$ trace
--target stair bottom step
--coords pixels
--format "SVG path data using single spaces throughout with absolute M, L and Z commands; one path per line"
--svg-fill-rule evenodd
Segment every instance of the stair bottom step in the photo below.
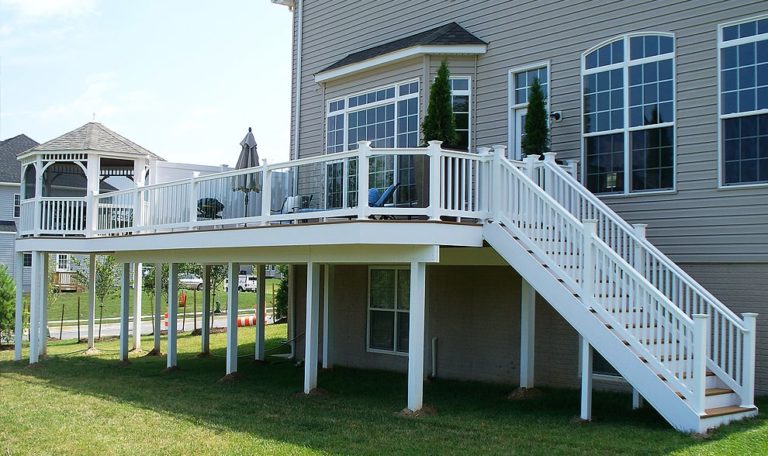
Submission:
M 757 409 L 753 407 L 727 406 L 723 407 L 720 407 L 708 409 L 705 410 L 705 417 L 715 417 L 728 415 L 740 413 L 749 412 Z

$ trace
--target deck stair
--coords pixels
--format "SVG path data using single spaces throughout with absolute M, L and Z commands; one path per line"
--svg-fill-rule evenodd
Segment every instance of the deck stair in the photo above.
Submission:
M 755 314 L 736 315 L 653 246 L 644 236 L 644 226 L 631 226 L 557 164 L 553 154 L 546 154 L 544 161 L 532 156 L 519 163 L 503 158 L 503 149 L 495 152 L 492 163 L 489 217 L 483 227 L 484 238 L 597 351 L 675 428 L 689 432 L 702 432 L 720 425 L 757 414 L 754 399 Z

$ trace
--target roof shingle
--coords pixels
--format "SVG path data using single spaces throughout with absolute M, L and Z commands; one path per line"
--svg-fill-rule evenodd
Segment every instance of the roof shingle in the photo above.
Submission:
M 0 182 L 17 183 L 21 182 L 21 166 L 17 159 L 18 155 L 40 144 L 24 134 L 21 134 L 0 142 Z
M 350 54 L 338 61 L 320 71 L 321 73 L 363 61 L 386 54 L 416 46 L 423 45 L 452 46 L 450 45 L 486 45 L 487 43 L 481 40 L 455 22 L 451 22 L 442 26 L 422 32 L 387 43 L 376 46 Z
M 33 152 L 85 151 L 92 151 L 137 156 L 149 156 L 156 159 L 163 160 L 162 158 L 113 131 L 97 122 L 89 122 L 83 126 L 33 148 Z

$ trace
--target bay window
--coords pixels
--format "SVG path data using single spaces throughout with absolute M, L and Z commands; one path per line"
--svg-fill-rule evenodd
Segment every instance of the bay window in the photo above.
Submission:
M 663 34 L 635 34 L 620 37 L 584 54 L 582 67 L 584 172 L 587 188 L 596 193 L 629 193 L 674 189 L 675 134 L 674 53 L 674 37 Z

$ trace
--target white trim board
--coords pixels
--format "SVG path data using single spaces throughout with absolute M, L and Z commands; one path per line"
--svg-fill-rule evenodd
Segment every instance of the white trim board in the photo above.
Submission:
M 487 45 L 419 45 L 378 56 L 359 62 L 315 74 L 314 79 L 317 83 L 325 82 L 359 72 L 374 68 L 379 66 L 404 60 L 412 57 L 424 55 L 478 55 L 487 53 Z

